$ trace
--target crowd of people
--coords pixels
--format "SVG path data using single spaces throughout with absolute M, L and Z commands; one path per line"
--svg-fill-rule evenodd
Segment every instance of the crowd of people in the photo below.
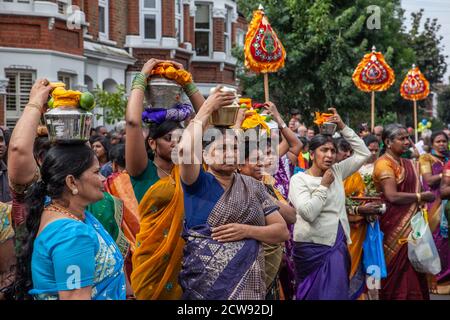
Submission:
M 345 124 L 336 109 L 331 107 L 329 121 L 338 128 L 334 134 L 321 134 L 317 128 L 303 125 L 299 110 L 293 110 L 286 123 L 273 102 L 264 103 L 264 112 L 271 117 L 270 123 L 256 123 L 251 130 L 257 131 L 255 142 L 249 139 L 242 128 L 247 116 L 242 107 L 231 130 L 212 127 L 209 119 L 213 113 L 234 103 L 235 96 L 219 87 L 206 100 L 192 81 L 182 86 L 195 112 L 182 119 L 166 118 L 143 126 L 143 117 L 147 80 L 159 63 L 169 63 L 181 71 L 181 64 L 150 59 L 134 79 L 124 119 L 110 132 L 103 126 L 93 129 L 88 143 L 74 144 L 51 143 L 40 123 L 52 87 L 47 79 L 37 79 L 31 91 L 29 101 L 12 133 L 1 127 L 0 136 L 0 299 L 153 300 L 201 299 L 206 300 L 304 300 L 429 299 L 431 293 L 449 294 L 450 290 L 449 244 L 447 216 L 450 191 L 449 134 L 443 131 L 434 132 L 416 147 L 407 128 L 399 123 L 370 128 L 364 123 L 355 131 Z M 408 258 L 408 244 L 399 240 L 409 238 L 411 219 L 423 206 L 428 209 L 429 224 L 441 260 L 441 271 L 437 276 L 416 271 Z M 388 275 L 376 286 L 369 285 L 371 276 L 362 263 L 367 230 L 377 221 L 384 235 L 383 246 Z M 204 139 L 205 132 L 213 129 L 218 132 L 214 139 Z

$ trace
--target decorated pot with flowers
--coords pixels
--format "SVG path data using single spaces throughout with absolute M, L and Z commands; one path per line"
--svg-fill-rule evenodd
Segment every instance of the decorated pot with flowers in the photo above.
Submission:
M 95 100 L 93 95 L 89 92 L 83 92 L 71 90 L 66 90 L 63 85 L 53 85 L 57 87 L 52 91 L 51 96 L 48 102 L 49 111 L 44 114 L 44 118 L 49 136 L 50 142 L 73 143 L 80 143 L 85 142 L 89 139 L 90 131 L 92 126 L 93 116 L 91 112 L 95 106 Z

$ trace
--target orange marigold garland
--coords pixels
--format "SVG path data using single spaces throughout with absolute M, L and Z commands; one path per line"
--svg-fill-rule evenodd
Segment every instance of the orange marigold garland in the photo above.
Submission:
M 163 62 L 156 65 L 154 69 L 152 70 L 151 75 L 159 75 L 168 79 L 176 81 L 179 84 L 184 87 L 187 84 L 192 82 L 192 74 L 187 71 L 183 69 L 177 69 L 170 63 Z
M 407 75 L 403 81 L 400 87 L 400 92 L 402 97 L 407 100 L 411 100 L 415 101 L 425 99 L 429 95 L 430 91 L 430 85 L 428 81 L 420 71 L 419 68 L 414 65 L 413 64 L 412 69 L 409 70 Z
M 392 69 L 386 62 L 382 53 L 376 51 L 374 46 L 371 53 L 365 55 L 364 57 L 358 65 L 353 74 L 352 79 L 355 85 L 361 90 L 366 92 L 377 91 L 386 91 L 395 81 L 395 75 Z
M 254 72 L 259 73 L 277 72 L 281 68 L 284 66 L 286 54 L 284 47 L 269 23 L 268 19 L 263 10 L 261 5 L 258 10 L 255 11 L 246 36 L 245 45 L 245 66 Z

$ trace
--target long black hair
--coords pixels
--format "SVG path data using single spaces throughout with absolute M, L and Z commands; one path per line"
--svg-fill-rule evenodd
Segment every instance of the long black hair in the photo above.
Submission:
M 28 291 L 32 288 L 31 267 L 31 260 L 33 249 L 33 245 L 38 232 L 46 198 L 46 195 L 52 199 L 60 199 L 66 189 L 66 176 L 71 175 L 78 178 L 93 165 L 95 155 L 92 149 L 82 143 L 80 145 L 57 145 L 51 148 L 46 155 L 41 168 L 41 180 L 33 184 L 27 192 L 25 199 L 27 208 L 26 233 L 21 240 L 21 251 L 17 258 L 17 269 L 15 289 L 17 298 L 21 299 L 28 298 Z
M 318 148 L 328 143 L 332 143 L 336 149 L 337 151 L 337 147 L 336 142 L 330 135 L 326 135 L 318 134 L 320 135 L 316 135 L 310 140 L 309 145 L 309 149 L 310 151 L 314 151 Z
M 392 124 L 390 124 L 385 127 L 382 134 L 382 138 L 383 146 L 381 151 L 380 152 L 380 156 L 384 154 L 385 153 L 387 149 L 387 145 L 386 140 L 393 140 L 398 135 L 399 131 L 403 129 L 406 130 L 408 129 L 403 125 L 396 123 Z
M 103 147 L 105 150 L 105 154 L 107 161 L 111 160 L 109 158 L 109 152 L 111 147 L 109 138 L 108 138 L 104 136 L 94 136 L 89 139 L 91 146 L 96 142 L 100 142 L 100 143 Z

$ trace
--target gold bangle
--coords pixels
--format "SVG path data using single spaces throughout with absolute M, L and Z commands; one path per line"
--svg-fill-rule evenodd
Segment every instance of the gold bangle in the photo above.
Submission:
M 29 107 L 37 109 L 41 114 L 43 113 L 43 109 L 42 106 L 37 105 L 39 104 L 33 103 L 29 103 L 24 107 Z
M 421 201 L 421 194 L 420 193 L 416 193 L 417 202 L 420 203 Z

